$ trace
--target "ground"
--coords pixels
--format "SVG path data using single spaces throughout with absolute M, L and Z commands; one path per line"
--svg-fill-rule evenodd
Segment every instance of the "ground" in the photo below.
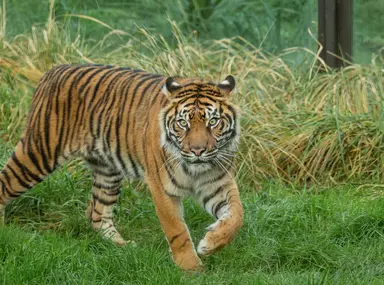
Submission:
M 91 228 L 84 214 L 90 193 L 90 178 L 86 167 L 74 162 L 67 165 L 22 197 L 13 202 L 7 209 L 6 225 L 0 231 L 0 281 L 4 284 L 215 284 L 384 284 L 384 198 L 380 194 L 381 188 L 372 189 L 369 185 L 347 185 L 330 188 L 314 187 L 300 190 L 271 181 L 264 184 L 260 190 L 242 189 L 242 198 L 245 210 L 245 224 L 232 244 L 214 255 L 203 259 L 205 271 L 196 275 L 183 272 L 172 263 L 164 236 L 159 224 L 148 190 L 140 184 L 126 184 L 115 214 L 117 226 L 125 238 L 135 240 L 138 245 L 121 248 L 102 239 Z M 185 204 L 186 219 L 196 244 L 203 235 L 206 228 L 213 220 L 190 199 Z M 0 158 L 3 165 L 11 148 L 3 148 Z

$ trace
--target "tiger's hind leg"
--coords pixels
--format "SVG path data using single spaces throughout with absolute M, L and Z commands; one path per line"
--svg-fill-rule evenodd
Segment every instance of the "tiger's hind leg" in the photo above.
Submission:
M 41 181 L 54 170 L 55 166 L 53 159 L 47 154 L 37 150 L 32 146 L 28 147 L 24 145 L 24 141 L 22 138 L 17 144 L 14 152 L 5 165 L 0 174 L 0 223 L 4 223 L 4 214 L 6 205 L 11 201 L 25 193 L 29 189 Z
M 93 172 L 92 199 L 89 203 L 86 213 L 90 220 L 91 220 L 92 226 L 95 230 L 100 231 L 103 237 L 119 245 L 125 245 L 130 242 L 124 240 L 116 229 L 113 222 L 113 208 L 117 201 L 120 193 L 123 176 L 121 172 L 115 169 L 111 169 L 109 166 L 102 164 L 96 165 L 91 163 L 91 168 Z

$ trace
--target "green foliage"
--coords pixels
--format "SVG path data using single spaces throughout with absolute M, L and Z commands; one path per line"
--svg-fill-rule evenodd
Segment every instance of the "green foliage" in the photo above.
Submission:
M 312 188 L 301 191 L 276 183 L 266 183 L 258 193 L 244 189 L 242 196 L 246 215 L 244 226 L 232 244 L 214 255 L 204 259 L 205 272 L 195 275 L 183 273 L 174 266 L 169 256 L 166 243 L 147 190 L 132 191 L 130 184 L 125 187 L 115 213 L 117 226 L 125 238 L 135 240 L 138 246 L 121 248 L 101 239 L 91 228 L 84 214 L 87 201 L 90 197 L 90 177 L 82 166 L 67 165 L 41 184 L 9 205 L 7 209 L 6 225 L 0 232 L 0 281 L 5 284 L 55 284 L 59 283 L 90 284 L 286 284 L 379 284 L 383 277 L 384 239 L 384 201 L 382 197 L 382 187 L 375 192 L 368 188 L 347 186 L 328 189 Z M 214 221 L 200 208 L 188 199 L 185 204 L 186 221 L 189 225 L 195 244 L 203 236 L 205 227 Z M 9 154 L 3 147 L 0 151 L 0 165 Z
M 277 52 L 294 46 L 307 47 L 316 52 L 317 46 L 315 39 L 309 34 L 308 28 L 316 38 L 317 30 L 317 0 L 295 0 L 291 1 L 279 0 L 179 0 L 160 1 L 156 0 L 132 0 L 128 1 L 114 0 L 87 0 L 83 1 L 75 0 L 55 0 L 54 7 L 56 18 L 62 22 L 66 22 L 74 34 L 79 33 L 89 40 L 98 41 L 102 39 L 107 30 L 93 22 L 68 15 L 84 15 L 96 18 L 106 23 L 115 29 L 135 33 L 137 25 L 146 29 L 155 34 L 160 34 L 172 45 L 176 44 L 169 26 L 168 18 L 176 23 L 184 34 L 202 41 L 240 36 L 256 46 L 261 46 L 267 50 Z M 356 62 L 363 63 L 370 62 L 372 55 L 380 53 L 384 44 L 384 38 L 380 33 L 384 28 L 381 16 L 384 12 L 384 2 L 377 0 L 355 0 L 353 9 L 354 13 L 353 20 L 354 24 L 353 57 Z M 7 17 L 13 24 L 7 26 L 7 35 L 12 36 L 23 33 L 33 25 L 39 25 L 46 21 L 46 13 L 41 12 L 49 10 L 49 1 L 31 0 L 27 1 L 9 0 L 7 4 Z M 129 37 L 109 37 L 109 42 L 118 45 L 129 41 Z
M 381 19 L 384 12 L 384 2 L 379 0 L 355 0 L 354 13 L 354 50 L 353 50 L 359 62 L 369 62 L 374 54 L 379 54 L 384 57 L 384 37 L 381 31 L 384 31 L 384 24 Z
M 286 47 L 307 45 L 311 44 L 313 48 L 315 43 L 307 33 L 309 26 L 315 33 L 316 27 L 311 23 L 316 17 L 316 0 L 302 1 L 304 0 L 288 1 L 276 0 L 272 1 L 260 0 L 251 1 L 247 0 L 232 1 L 228 0 L 192 0 L 188 1 L 174 0 L 167 1 L 149 0 L 141 1 L 135 0 L 123 2 L 119 0 L 107 1 L 101 1 L 89 0 L 85 1 L 71 0 L 61 0 L 54 3 L 56 18 L 70 23 L 71 29 L 76 31 L 80 27 L 86 38 L 100 40 L 100 26 L 81 20 L 66 15 L 79 14 L 94 17 L 110 25 L 115 29 L 127 31 L 136 30 L 136 25 L 143 27 L 154 33 L 161 33 L 167 41 L 172 43 L 172 38 L 167 17 L 176 22 L 184 34 L 193 36 L 201 40 L 210 40 L 240 36 L 255 45 L 271 50 L 279 50 Z M 10 35 L 22 33 L 32 25 L 40 24 L 45 21 L 44 15 L 39 11 L 49 11 L 49 1 L 32 0 L 27 2 L 20 3 L 14 0 L 8 5 L 8 18 L 12 18 L 15 24 L 8 28 Z

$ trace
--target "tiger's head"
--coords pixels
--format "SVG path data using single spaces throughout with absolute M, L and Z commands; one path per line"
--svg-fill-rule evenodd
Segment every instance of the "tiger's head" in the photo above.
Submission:
M 238 145 L 240 132 L 239 121 L 239 115 L 236 107 L 229 100 L 235 88 L 235 79 L 231 76 L 227 76 L 224 81 L 218 84 L 196 80 L 181 79 L 169 77 L 166 81 L 162 90 L 169 100 L 169 104 L 160 112 L 161 144 L 172 156 L 178 158 L 184 168 L 195 174 L 208 170 L 213 167 L 219 167 L 224 170 L 231 164 Z

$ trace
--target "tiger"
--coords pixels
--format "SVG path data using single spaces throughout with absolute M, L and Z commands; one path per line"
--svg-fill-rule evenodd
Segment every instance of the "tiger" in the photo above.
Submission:
M 77 65 L 67 64 L 54 67 L 42 76 L 33 95 L 22 136 L 0 174 L 0 210 L 3 224 L 6 205 L 30 189 L 71 158 L 80 158 L 88 165 L 92 173 L 92 194 L 86 213 L 94 230 L 99 231 L 102 237 L 122 246 L 131 242 L 123 239 L 113 223 L 113 209 L 121 191 L 123 177 L 130 180 L 141 179 L 147 184 L 155 206 L 155 210 L 168 243 L 172 259 L 176 265 L 185 270 L 202 270 L 203 266 L 200 257 L 212 254 L 230 243 L 243 225 L 243 208 L 235 179 L 234 158 L 238 150 L 240 133 L 239 108 L 230 101 L 235 90 L 235 78 L 230 75 L 217 84 L 199 78 L 169 77 L 136 69 L 111 65 L 83 64 Z M 215 219 L 199 243 L 196 250 L 183 217 L 182 199 L 190 196 Z

